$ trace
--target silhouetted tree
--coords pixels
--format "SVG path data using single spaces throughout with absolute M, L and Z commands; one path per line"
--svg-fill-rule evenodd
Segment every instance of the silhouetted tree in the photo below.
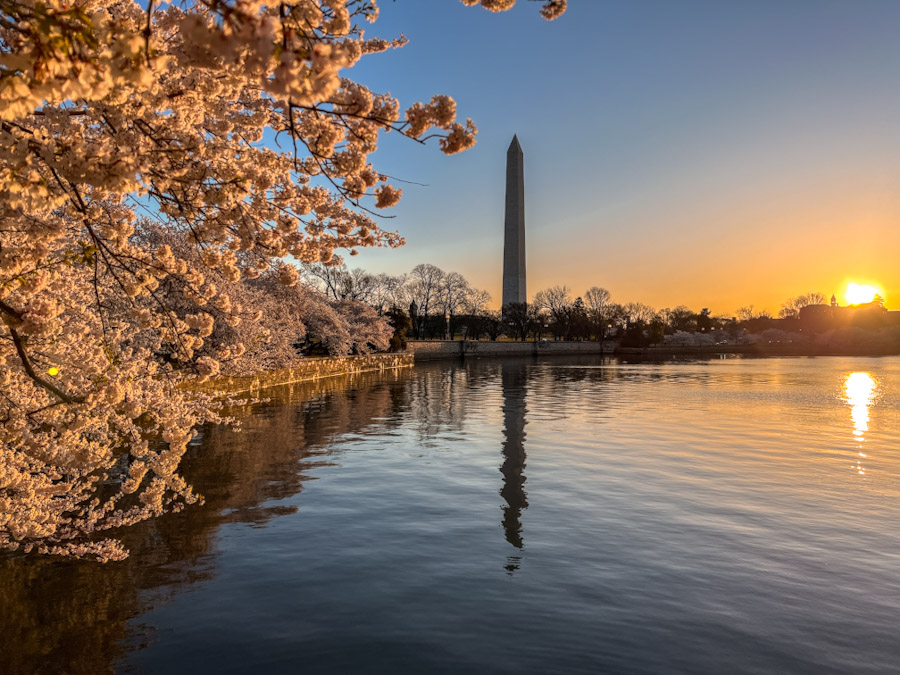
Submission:
M 612 303 L 606 307 L 604 312 L 606 320 L 604 328 L 603 338 L 612 337 L 622 332 L 627 325 L 628 319 L 624 306 L 617 303 Z
M 712 319 L 708 308 L 703 308 L 700 313 L 696 318 L 697 329 L 701 332 L 709 332 L 713 325 Z
M 650 321 L 647 330 L 647 335 L 649 344 L 657 344 L 663 341 L 665 334 L 665 329 L 666 325 L 662 318 L 657 316 Z
M 411 298 L 418 306 L 418 319 L 416 323 L 418 338 L 422 338 L 429 325 L 428 316 L 434 311 L 435 305 L 439 305 L 441 294 L 441 286 L 446 273 L 442 269 L 430 264 L 419 264 L 414 267 L 410 274 L 407 286 Z
M 625 347 L 638 347 L 643 348 L 660 342 L 664 339 L 665 323 L 659 316 L 655 315 L 647 322 L 642 319 L 638 319 L 635 321 L 630 321 L 625 328 L 621 343 Z
M 753 304 L 741 307 L 736 310 L 735 315 L 738 321 L 749 321 L 762 318 L 767 319 L 772 318 L 771 314 L 766 310 L 756 310 Z
M 579 340 L 585 340 L 590 338 L 591 334 L 591 326 L 585 304 L 582 298 L 578 296 L 572 306 L 570 313 L 570 337 Z
M 503 319 L 506 326 L 508 334 L 518 340 L 526 341 L 529 333 L 531 332 L 533 323 L 533 313 L 529 311 L 529 306 L 525 303 L 510 303 L 505 306 L 503 314 Z
M 698 315 L 692 310 L 683 304 L 670 310 L 664 310 L 660 314 L 664 314 L 666 323 L 671 332 L 683 331 L 690 332 L 695 332 L 698 327 L 697 319 Z
M 454 272 L 449 272 L 444 275 L 439 288 L 440 300 L 444 316 L 449 316 L 450 328 L 451 337 L 455 333 L 454 324 L 455 318 L 460 309 L 464 306 L 467 298 L 472 290 L 467 280 L 460 273 Z
M 828 304 L 825 294 L 817 292 L 811 292 L 787 300 L 783 305 L 779 313 L 779 318 L 790 318 L 797 317 L 800 309 L 809 305 Z
M 344 264 L 337 265 L 318 263 L 303 263 L 304 277 L 315 287 L 331 299 L 337 301 L 352 300 L 369 304 L 377 309 L 378 286 L 381 282 L 380 275 L 374 275 L 360 268 L 350 269 Z
M 504 324 L 499 311 L 489 311 L 482 315 L 484 331 L 491 341 L 496 341 L 503 332 Z
M 629 323 L 634 323 L 641 321 L 646 325 L 658 315 L 653 307 L 640 302 L 632 302 L 626 304 L 622 307 L 625 317 Z
M 408 347 L 406 342 L 407 332 L 412 329 L 412 323 L 409 316 L 403 310 L 394 305 L 387 313 L 388 320 L 393 328 L 394 332 L 390 340 L 390 351 L 394 352 L 403 351 Z
M 544 309 L 548 311 L 550 316 L 550 328 L 557 339 L 567 339 L 570 332 L 572 301 L 569 289 L 564 285 L 541 290 L 535 295 L 533 303 L 538 309 Z
M 598 287 L 591 287 L 585 292 L 584 299 L 590 331 L 596 340 L 603 340 L 606 336 L 608 331 L 608 327 L 611 322 L 612 305 L 610 292 L 606 289 Z

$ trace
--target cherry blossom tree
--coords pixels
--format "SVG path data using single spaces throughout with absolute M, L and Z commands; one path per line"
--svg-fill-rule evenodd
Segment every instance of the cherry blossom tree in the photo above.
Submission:
M 338 262 L 335 250 L 403 244 L 399 234 L 381 229 L 372 214 L 395 205 L 402 193 L 368 160 L 387 131 L 423 143 L 433 138 L 446 155 L 463 151 L 476 141 L 473 121 L 457 121 L 455 101 L 443 94 L 401 110 L 398 100 L 348 79 L 344 73 L 366 55 L 402 46 L 404 40 L 367 38 L 361 26 L 378 18 L 375 0 L 211 0 L 141 4 L 128 0 L 0 0 L 0 362 L 0 549 L 118 559 L 127 554 L 112 530 L 200 500 L 178 474 L 178 463 L 197 424 L 221 420 L 212 397 L 182 393 L 183 380 L 208 378 L 252 347 L 240 341 L 262 336 L 260 308 L 226 291 L 224 286 L 260 278 L 289 288 L 298 282 L 297 268 L 278 262 L 289 255 L 303 262 Z M 190 254 L 148 234 L 142 217 L 192 243 Z M 565 2 L 550 0 L 540 10 L 550 20 L 565 10 Z M 481 0 L 491 12 L 510 8 L 514 1 Z
M 346 325 L 349 338 L 348 348 L 339 353 L 367 354 L 373 351 L 389 349 L 393 329 L 388 320 L 378 315 L 372 307 L 364 303 L 351 300 L 346 300 L 336 304 L 336 309 Z

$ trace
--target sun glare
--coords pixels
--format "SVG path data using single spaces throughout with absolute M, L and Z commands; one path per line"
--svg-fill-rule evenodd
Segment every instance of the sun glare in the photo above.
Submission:
M 859 475 L 865 475 L 866 470 L 861 461 L 867 457 L 864 451 L 865 435 L 869 429 L 870 407 L 875 403 L 878 385 L 876 380 L 869 372 L 854 372 L 847 375 L 844 382 L 845 401 L 851 406 L 851 417 L 853 424 L 853 435 L 857 445 L 857 453 L 856 464 L 854 468 Z
M 846 399 L 851 407 L 851 415 L 854 426 L 853 434 L 860 440 L 868 430 L 869 408 L 873 404 L 876 387 L 876 380 L 867 372 L 853 372 L 847 376 L 844 384 L 845 388 Z
M 853 305 L 870 303 L 880 291 L 877 287 L 870 285 L 865 285 L 854 283 L 849 283 L 845 292 L 845 297 L 849 304 Z

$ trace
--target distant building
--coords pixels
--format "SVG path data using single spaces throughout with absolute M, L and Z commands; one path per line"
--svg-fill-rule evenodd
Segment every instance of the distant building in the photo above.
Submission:
M 832 328 L 835 322 L 837 306 L 834 296 L 832 296 L 832 305 L 818 304 L 805 306 L 799 310 L 798 319 L 801 329 L 810 330 L 814 332 L 821 332 Z
M 809 305 L 800 309 L 798 315 L 798 323 L 801 330 L 807 330 L 813 332 L 822 332 L 833 329 L 848 326 L 853 326 L 870 329 L 875 329 L 888 326 L 900 326 L 900 311 L 890 311 L 885 308 L 881 299 L 877 298 L 871 302 L 857 305 L 839 306 L 833 294 L 830 305 L 821 304 Z

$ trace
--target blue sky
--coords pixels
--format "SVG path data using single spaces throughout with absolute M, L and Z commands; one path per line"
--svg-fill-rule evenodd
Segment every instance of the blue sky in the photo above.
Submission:
M 749 302 L 775 310 L 786 297 L 808 291 L 837 292 L 847 280 L 875 281 L 900 304 L 900 273 L 891 256 L 900 247 L 900 1 L 761 0 L 741 3 L 712 0 L 571 0 L 568 12 L 552 24 L 541 20 L 535 3 L 520 1 L 512 11 L 496 14 L 452 0 L 382 0 L 380 20 L 368 29 L 369 36 L 406 35 L 411 42 L 401 50 L 368 57 L 346 74 L 378 91 L 389 91 L 406 105 L 438 93 L 453 95 L 461 117 L 472 117 L 480 130 L 475 148 L 452 158 L 394 135 L 385 136 L 375 159 L 380 171 L 428 186 L 405 185 L 403 199 L 385 226 L 400 231 L 409 242 L 400 250 L 365 250 L 347 262 L 375 271 L 402 272 L 423 261 L 459 272 L 500 298 L 505 150 L 516 132 L 525 151 L 529 294 L 552 284 L 568 284 L 578 294 L 591 285 L 605 286 L 621 302 L 639 300 L 661 307 L 684 303 L 725 313 Z

